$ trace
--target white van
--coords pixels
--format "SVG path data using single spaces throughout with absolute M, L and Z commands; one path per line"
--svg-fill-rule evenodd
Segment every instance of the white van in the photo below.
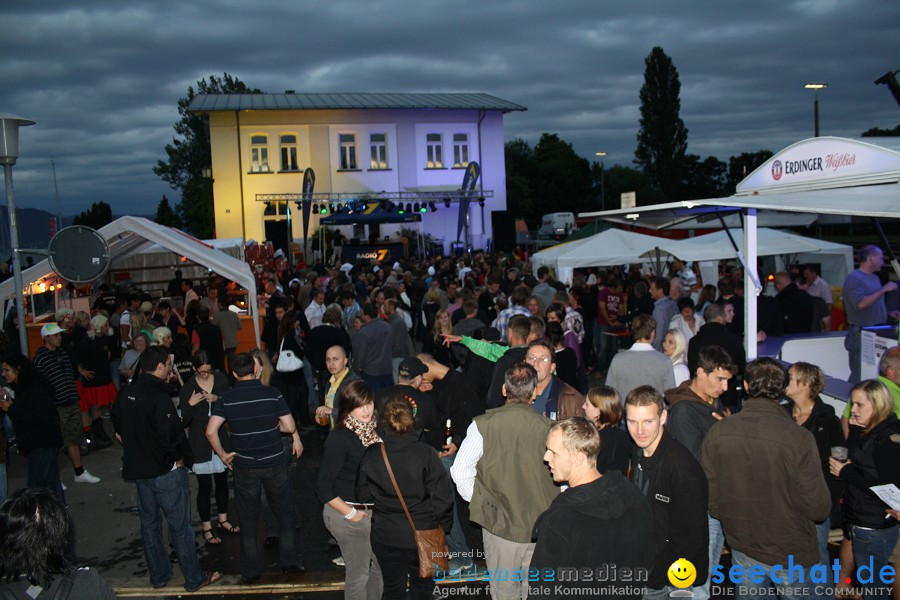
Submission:
M 566 237 L 576 229 L 575 222 L 575 218 L 573 212 L 559 212 L 546 214 L 542 217 L 542 223 L 538 231 L 538 239 L 553 239 L 560 240 Z

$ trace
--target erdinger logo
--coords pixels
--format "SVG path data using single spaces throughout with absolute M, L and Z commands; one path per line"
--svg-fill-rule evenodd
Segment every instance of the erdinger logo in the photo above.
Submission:
M 780 160 L 775 160 L 772 164 L 771 171 L 773 179 L 777 181 L 781 179 L 783 172 L 783 168 L 782 164 Z

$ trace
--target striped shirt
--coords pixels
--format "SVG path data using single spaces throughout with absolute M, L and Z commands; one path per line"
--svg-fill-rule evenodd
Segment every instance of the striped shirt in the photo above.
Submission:
M 234 387 L 222 394 L 212 407 L 213 415 L 221 417 L 228 422 L 232 446 L 237 454 L 234 461 L 236 466 L 247 468 L 266 468 L 281 464 L 286 460 L 279 429 L 279 417 L 289 415 L 290 411 L 280 392 L 275 388 L 263 385 L 259 380 L 238 380 Z
M 61 348 L 52 351 L 42 346 L 36 353 L 33 360 L 34 364 L 50 385 L 54 395 L 54 400 L 57 406 L 68 406 L 79 403 L 79 395 L 74 376 L 74 366 L 68 352 Z

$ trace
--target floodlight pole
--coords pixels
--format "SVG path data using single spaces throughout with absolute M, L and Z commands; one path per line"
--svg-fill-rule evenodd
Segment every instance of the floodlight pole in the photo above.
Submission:
M 23 285 L 19 248 L 17 214 L 15 203 L 12 173 L 12 163 L 3 162 L 8 210 L 10 225 L 10 237 L 12 249 L 14 282 L 16 293 L 16 308 L 19 325 L 18 330 L 21 353 L 28 357 L 29 353 L 27 338 L 27 331 L 25 319 Z

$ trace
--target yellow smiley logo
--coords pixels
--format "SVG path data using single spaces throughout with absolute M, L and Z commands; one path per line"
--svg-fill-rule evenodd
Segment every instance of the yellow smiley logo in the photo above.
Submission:
M 686 559 L 680 558 L 673 563 L 667 571 L 669 580 L 672 585 L 677 588 L 686 588 L 691 586 L 694 582 L 697 576 L 697 572 L 693 564 Z

